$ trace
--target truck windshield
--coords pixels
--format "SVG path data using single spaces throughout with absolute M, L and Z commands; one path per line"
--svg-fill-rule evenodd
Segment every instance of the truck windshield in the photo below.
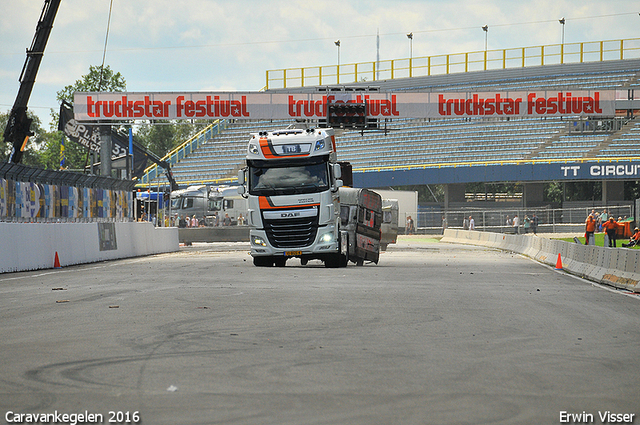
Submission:
M 318 164 L 296 165 L 270 167 L 266 164 L 261 166 L 255 165 L 250 165 L 249 182 L 249 192 L 253 195 L 279 195 L 305 193 L 313 193 L 328 190 L 329 184 L 327 164 L 324 162 Z
M 171 206 L 172 210 L 176 210 L 180 208 L 182 199 L 184 199 L 181 197 L 176 197 L 178 198 L 173 198 L 171 202 Z

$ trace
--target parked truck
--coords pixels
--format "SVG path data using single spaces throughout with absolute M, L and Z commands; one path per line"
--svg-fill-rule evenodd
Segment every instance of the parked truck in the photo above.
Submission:
M 397 199 L 382 199 L 382 209 L 383 217 L 381 229 L 381 250 L 386 251 L 388 244 L 396 244 L 399 226 L 399 204 Z
M 334 131 L 330 128 L 290 128 L 285 130 L 253 133 L 247 147 L 246 167 L 238 173 L 239 193 L 248 199 L 248 212 L 247 221 L 250 227 L 251 254 L 255 266 L 284 266 L 289 258 L 298 257 L 303 265 L 313 259 L 323 261 L 326 267 L 344 267 L 351 261 L 361 266 L 366 261 L 378 262 L 382 213 L 382 204 L 380 195 L 366 189 L 342 188 L 341 167 L 337 160 Z
M 241 225 L 245 224 L 245 218 L 247 214 L 247 200 L 239 195 L 236 186 L 218 186 L 196 185 L 180 190 L 171 192 L 171 215 L 174 217 L 180 217 L 181 221 L 187 218 L 195 215 L 199 222 L 207 226 L 220 226 L 224 225 L 225 217 L 229 217 L 229 225 Z M 179 222 L 175 225 L 179 226 Z

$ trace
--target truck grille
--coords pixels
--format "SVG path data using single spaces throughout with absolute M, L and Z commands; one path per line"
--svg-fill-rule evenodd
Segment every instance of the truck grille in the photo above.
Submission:
M 265 231 L 272 246 L 278 248 L 292 248 L 308 246 L 314 243 L 316 237 L 318 225 L 318 216 L 310 217 L 293 218 L 284 220 L 264 220 Z

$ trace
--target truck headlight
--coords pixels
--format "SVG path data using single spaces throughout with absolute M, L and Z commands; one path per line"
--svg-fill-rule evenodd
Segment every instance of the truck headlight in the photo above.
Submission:
M 267 245 L 263 238 L 262 238 L 258 236 L 252 236 L 251 240 L 251 244 L 253 245 L 266 247 Z
M 259 155 L 259 150 L 257 145 L 252 143 L 248 146 L 249 153 L 257 155 L 258 153 Z
M 328 243 L 333 242 L 335 238 L 332 232 L 326 232 L 328 233 L 324 233 L 320 238 L 320 242 L 324 243 Z

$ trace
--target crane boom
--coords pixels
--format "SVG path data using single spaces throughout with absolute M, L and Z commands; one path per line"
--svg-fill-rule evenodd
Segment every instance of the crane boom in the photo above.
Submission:
M 32 120 L 27 117 L 27 106 L 35 81 L 36 77 L 60 2 L 60 0 L 45 0 L 41 14 L 31 46 L 27 51 L 27 56 L 19 79 L 20 87 L 15 101 L 9 116 L 4 133 L 4 142 L 12 144 L 12 150 L 7 162 L 21 163 L 23 152 L 29 137 L 33 134 L 30 129 Z

